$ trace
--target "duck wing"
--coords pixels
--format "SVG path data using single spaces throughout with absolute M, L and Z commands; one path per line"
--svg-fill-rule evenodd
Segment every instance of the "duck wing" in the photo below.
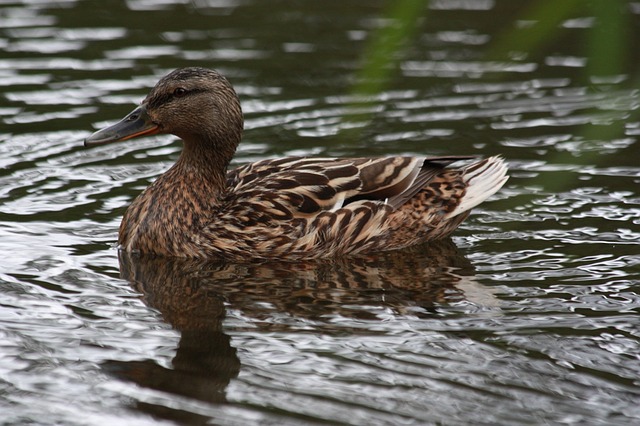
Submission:
M 230 172 L 227 177 L 227 186 L 230 192 L 255 199 L 267 197 L 273 202 L 276 197 L 280 206 L 291 209 L 294 215 L 314 215 L 324 211 L 335 211 L 351 203 L 362 200 L 379 201 L 397 209 L 414 196 L 446 166 L 457 161 L 476 158 L 472 156 L 415 157 L 409 156 L 391 156 L 376 158 L 359 158 L 345 159 L 294 157 L 264 160 L 242 166 Z

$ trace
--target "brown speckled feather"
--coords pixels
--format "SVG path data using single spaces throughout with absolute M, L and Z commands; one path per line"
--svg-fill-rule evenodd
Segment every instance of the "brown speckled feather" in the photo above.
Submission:
M 449 235 L 468 215 L 469 211 L 497 191 L 507 179 L 505 164 L 500 157 L 491 157 L 454 168 L 453 163 L 474 158 L 468 156 L 430 157 L 398 156 L 344 159 L 295 157 L 265 160 L 242 166 L 226 174 L 226 169 L 240 140 L 242 127 L 242 115 L 238 99 L 228 81 L 215 71 L 198 68 L 177 70 L 160 80 L 142 104 L 118 124 L 97 132 L 84 142 L 88 145 L 112 142 L 154 133 L 173 133 L 183 138 L 184 148 L 177 163 L 145 190 L 127 210 L 120 228 L 119 244 L 123 250 L 183 257 L 214 257 L 235 260 L 279 258 L 292 260 L 318 258 L 399 249 Z
M 303 259 L 376 251 L 399 249 L 449 235 L 466 216 L 465 211 L 448 218 L 466 194 L 469 183 L 466 179 L 466 170 L 502 162 L 497 156 L 458 170 L 444 167 L 459 158 L 450 157 L 386 157 L 374 159 L 359 158 L 353 159 L 297 158 L 266 160 L 241 167 L 228 174 L 228 192 L 221 197 L 219 219 L 208 225 L 198 240 L 198 246 L 225 257 L 280 258 Z M 503 179 L 506 168 L 500 167 L 498 180 Z

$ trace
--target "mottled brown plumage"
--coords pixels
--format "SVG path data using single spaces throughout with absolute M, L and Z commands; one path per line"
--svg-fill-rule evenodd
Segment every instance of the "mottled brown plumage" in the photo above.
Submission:
M 344 159 L 299 157 L 264 160 L 227 172 L 227 167 L 241 138 L 243 119 L 238 97 L 229 82 L 217 72 L 201 68 L 186 68 L 174 71 L 160 80 L 140 106 L 118 123 L 93 134 L 85 141 L 85 145 L 103 144 L 155 133 L 172 133 L 184 140 L 184 148 L 177 162 L 134 200 L 124 215 L 119 234 L 119 245 L 123 250 L 171 256 L 242 260 L 259 258 L 302 259 L 329 257 L 402 248 L 447 236 L 466 218 L 470 210 L 497 191 L 506 182 L 506 167 L 500 157 L 492 157 L 457 168 L 448 165 L 474 157 L 418 157 L 400 156 Z

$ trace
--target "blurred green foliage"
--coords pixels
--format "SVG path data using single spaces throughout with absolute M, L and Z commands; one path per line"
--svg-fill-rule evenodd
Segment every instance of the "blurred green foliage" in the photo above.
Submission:
M 543 66 L 547 57 L 563 50 L 558 44 L 564 42 L 576 43 L 585 63 L 581 75 L 572 77 L 571 85 L 575 87 L 586 87 L 588 91 L 606 93 L 608 79 L 613 81 L 626 79 L 625 83 L 614 85 L 617 91 L 626 86 L 633 91 L 640 82 L 640 76 L 629 75 L 634 67 L 629 58 L 634 58 L 630 2 L 626 0 L 530 0 L 511 5 L 513 12 L 512 18 L 498 23 L 497 35 L 484 47 L 482 54 L 483 60 L 509 63 L 527 60 Z M 370 35 L 367 47 L 363 53 L 362 66 L 352 92 L 354 101 L 352 111 L 348 111 L 345 120 L 357 124 L 346 128 L 360 132 L 373 118 L 373 108 L 361 108 L 367 105 L 371 106 L 380 101 L 380 94 L 388 89 L 396 75 L 407 48 L 414 39 L 424 19 L 429 20 L 428 0 L 401 0 L 388 2 L 382 14 L 384 24 Z M 612 120 L 608 123 L 588 123 L 583 125 L 574 134 L 576 139 L 599 141 L 616 139 L 624 136 L 626 120 Z M 582 153 L 584 164 L 603 164 L 597 151 Z M 548 161 L 555 163 L 574 162 L 568 160 L 569 152 L 556 151 Z M 494 80 L 505 77 L 500 73 L 493 73 L 482 78 Z M 550 187 L 567 186 L 569 182 L 549 182 Z M 576 24 L 582 31 L 574 31 Z M 636 108 L 631 114 L 638 114 Z
M 375 96 L 385 90 L 398 68 L 399 63 L 403 60 L 405 47 L 413 38 L 417 31 L 419 22 L 423 18 L 427 8 L 428 0 L 399 0 L 388 2 L 388 6 L 383 15 L 385 24 L 371 35 L 367 48 L 363 56 L 363 64 L 353 91 L 355 95 L 362 97 Z
M 398 0 L 388 2 L 382 16 L 383 25 L 372 32 L 368 39 L 368 43 L 362 58 L 362 65 L 356 77 L 356 82 L 352 90 L 352 101 L 349 109 L 343 117 L 343 122 L 350 123 L 342 127 L 341 136 L 344 141 L 355 141 L 359 139 L 362 131 L 372 119 L 373 115 L 370 108 L 379 101 L 379 95 L 387 90 L 396 74 L 403 59 L 406 47 L 413 39 L 417 32 L 420 22 L 425 16 L 429 0 Z

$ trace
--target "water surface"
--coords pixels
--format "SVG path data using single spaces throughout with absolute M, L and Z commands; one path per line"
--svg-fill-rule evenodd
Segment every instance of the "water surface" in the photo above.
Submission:
M 639 8 L 636 2 L 587 2 L 434 0 L 428 2 L 327 1 L 322 2 L 235 0 L 109 2 L 73 0 L 49 2 L 8 0 L 0 3 L 0 243 L 3 257 L 0 268 L 0 423 L 8 424 L 635 424 L 640 422 L 640 254 L 640 202 L 638 57 Z M 120 257 L 115 247 L 120 217 L 133 198 L 176 160 L 181 145 L 172 136 L 158 136 L 85 150 L 81 141 L 95 129 L 124 117 L 160 77 L 176 67 L 197 65 L 219 69 L 236 86 L 246 115 L 246 132 L 233 165 L 283 155 L 353 156 L 395 154 L 504 155 L 512 174 L 504 189 L 478 209 L 449 240 L 403 252 L 312 263 L 241 265 Z

